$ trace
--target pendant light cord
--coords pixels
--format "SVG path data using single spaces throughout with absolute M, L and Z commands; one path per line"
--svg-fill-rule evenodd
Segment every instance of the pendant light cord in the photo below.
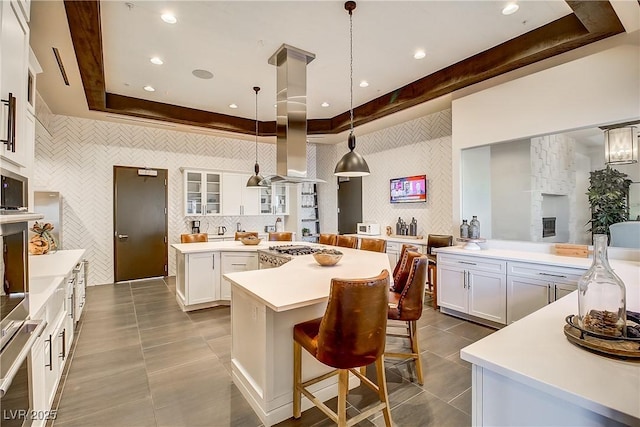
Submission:
M 258 93 L 260 89 L 259 87 L 254 87 L 255 95 L 255 119 L 256 117 L 255 126 L 255 153 L 256 165 L 258 162 Z
M 349 10 L 350 26 L 350 131 L 353 135 L 354 124 L 353 101 L 353 33 L 352 14 L 352 10 Z

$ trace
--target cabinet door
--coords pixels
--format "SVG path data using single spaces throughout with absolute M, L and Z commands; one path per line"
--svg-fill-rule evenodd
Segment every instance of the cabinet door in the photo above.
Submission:
M 275 214 L 284 215 L 289 215 L 289 186 L 286 184 L 273 184 L 273 206 Z
M 530 314 L 547 305 L 549 301 L 549 289 L 550 285 L 548 281 L 541 280 L 530 278 L 508 276 L 507 283 L 507 323 L 510 324 Z
M 239 189 L 242 194 L 242 215 L 260 215 L 261 211 L 261 192 L 259 188 L 252 188 L 246 187 L 246 184 L 251 175 L 245 175 L 241 175 L 240 187 Z
M 499 323 L 506 324 L 506 276 L 502 273 L 495 273 L 483 271 L 467 270 L 467 290 L 469 294 L 469 314 Z
M 203 174 L 199 171 L 192 171 L 184 170 L 184 192 L 185 198 L 184 215 L 201 215 L 203 212 L 203 201 L 202 197 L 203 187 Z
M 577 282 L 572 284 L 566 283 L 563 284 L 557 283 L 554 284 L 554 290 L 553 295 L 549 296 L 551 301 L 555 301 L 571 293 L 577 289 Z
M 223 253 L 221 259 L 222 268 L 221 272 L 221 276 L 228 273 L 256 270 L 258 269 L 258 259 L 257 254 L 243 254 Z M 230 282 L 223 278 L 221 278 L 220 300 L 230 300 L 231 296 L 231 287 Z
M 272 215 L 274 211 L 272 204 L 273 195 L 272 186 L 261 188 L 257 191 L 261 192 L 259 196 L 260 200 L 260 214 L 265 215 Z
M 45 334 L 44 334 L 38 338 L 32 347 L 29 361 L 30 367 L 31 382 L 30 382 L 32 401 L 32 409 L 36 411 L 43 411 L 48 409 L 46 398 L 45 367 L 45 356 Z
M 224 173 L 222 183 L 222 215 L 230 215 L 237 216 L 241 215 L 242 203 L 242 194 L 241 185 L 246 184 L 246 180 L 242 183 L 242 175 L 238 174 Z
M 439 259 L 438 266 L 438 285 L 438 290 L 437 301 L 440 306 L 465 313 L 468 313 L 468 297 L 466 279 L 466 271 L 460 267 L 446 265 L 441 264 Z
M 217 173 L 208 173 L 204 173 L 204 181 L 205 185 L 203 187 L 204 213 L 207 215 L 219 215 L 221 212 L 221 174 Z
M 3 101 L 0 105 L 0 139 L 7 139 L 9 130 L 9 122 L 13 120 L 15 132 L 13 140 L 15 144 L 13 150 L 9 148 L 7 144 L 1 143 L 0 155 L 5 159 L 20 166 L 27 166 L 28 145 L 24 137 L 24 122 L 26 111 L 26 96 L 29 43 L 29 29 L 17 2 L 13 1 L 1 1 L 0 6 L 2 8 L 0 34 L 0 51 L 2 55 L 0 66 L 0 99 L 9 101 L 9 92 L 15 99 L 15 108 L 11 108 L 11 115 L 8 106 Z
M 189 305 L 213 301 L 217 299 L 217 289 L 215 277 L 216 269 L 219 268 L 219 253 L 206 252 L 208 253 L 196 253 L 187 255 L 187 265 L 186 286 L 186 303 Z

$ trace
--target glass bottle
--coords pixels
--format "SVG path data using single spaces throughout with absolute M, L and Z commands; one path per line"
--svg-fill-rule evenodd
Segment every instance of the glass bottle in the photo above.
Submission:
M 479 239 L 480 237 L 480 224 L 477 218 L 477 216 L 473 215 L 469 225 L 469 238 L 475 239 Z
M 584 329 L 598 334 L 612 336 L 626 336 L 626 292 L 624 283 L 613 271 L 608 263 L 607 250 L 608 235 L 600 234 L 593 235 L 594 243 L 594 249 L 593 262 L 590 268 L 580 279 L 578 283 L 578 318 L 580 326 Z
M 396 235 L 400 235 L 401 234 L 402 224 L 402 220 L 400 216 L 396 224 Z
M 469 236 L 469 226 L 466 219 L 464 219 L 463 222 L 460 227 L 460 238 L 468 238 Z

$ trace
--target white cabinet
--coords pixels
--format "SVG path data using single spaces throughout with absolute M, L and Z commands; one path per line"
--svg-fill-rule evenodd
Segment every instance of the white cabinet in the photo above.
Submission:
M 222 173 L 183 169 L 184 187 L 184 215 L 219 215 L 221 212 L 221 187 Z
M 186 255 L 185 275 L 185 279 L 188 284 L 185 290 L 185 305 L 190 305 L 206 303 L 219 299 L 219 282 L 220 254 L 217 252 L 205 252 L 201 253 L 194 253 Z
M 290 202 L 289 191 L 289 187 L 287 184 L 279 183 L 273 183 L 271 186 L 259 189 L 260 193 L 259 197 L 260 207 L 260 214 L 265 215 L 288 215 L 290 210 L 289 207 Z
M 2 102 L 0 106 L 0 139 L 4 141 L 0 150 L 0 157 L 18 166 L 27 166 L 29 147 L 34 141 L 27 141 L 24 133 L 27 104 L 26 98 L 27 86 L 29 42 L 29 28 L 22 9 L 18 1 L 7 0 L 0 2 L 0 53 L 0 98 Z
M 228 253 L 222 253 L 221 265 L 222 265 L 221 271 L 220 300 L 230 300 L 231 296 L 231 283 L 222 277 L 224 274 L 236 272 L 249 271 L 258 269 L 258 257 L 257 253 L 235 253 L 232 252 Z
M 449 309 L 500 324 L 505 324 L 507 315 L 506 310 L 506 261 L 475 257 L 457 256 L 438 254 L 438 303 L 445 312 Z
M 509 262 L 507 273 L 507 322 L 511 323 L 520 319 L 574 291 L 577 287 L 577 283 L 584 271 L 579 269 L 541 265 L 531 263 Z
M 261 190 L 258 188 L 247 188 L 246 184 L 251 175 L 248 174 L 224 173 L 223 177 L 222 194 L 222 214 L 231 216 L 250 215 L 260 215 L 260 198 Z
M 402 243 L 387 241 L 386 252 L 388 256 L 391 269 L 393 270 L 398 262 L 402 247 Z
M 84 308 L 86 297 L 86 284 L 85 265 L 86 261 L 84 260 L 78 263 L 74 269 L 74 273 L 76 274 L 76 280 L 74 292 L 75 297 L 74 300 L 74 318 L 76 325 L 81 317 Z

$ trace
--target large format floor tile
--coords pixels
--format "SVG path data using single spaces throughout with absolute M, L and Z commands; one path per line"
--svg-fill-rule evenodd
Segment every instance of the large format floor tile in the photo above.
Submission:
M 77 331 L 77 336 L 54 403 L 59 416 L 47 425 L 64 427 L 87 426 L 157 426 L 258 427 L 263 425 L 231 379 L 231 307 L 220 307 L 183 313 L 175 300 L 175 278 L 171 277 L 87 288 L 87 305 Z M 458 357 L 461 348 L 492 333 L 491 329 L 449 316 L 432 309 L 428 301 L 418 324 L 420 349 L 424 372 L 424 386 L 416 382 L 415 363 L 411 360 L 386 358 L 385 363 L 387 385 L 393 421 L 396 426 L 463 426 L 471 424 L 471 365 Z M 350 391 L 348 398 L 348 415 L 353 416 L 375 404 L 378 397 L 364 385 Z M 287 419 L 278 426 L 330 426 L 335 425 L 316 407 L 303 412 L 301 419 Z M 387 351 L 407 352 L 408 339 L 387 337 Z M 378 413 L 356 425 L 363 427 L 384 425 L 382 414 Z M 389 322 L 397 327 L 392 331 L 402 333 L 406 330 L 403 322 Z M 375 368 L 369 366 L 366 374 L 376 383 Z M 338 402 L 335 398 L 325 403 L 335 411 Z

